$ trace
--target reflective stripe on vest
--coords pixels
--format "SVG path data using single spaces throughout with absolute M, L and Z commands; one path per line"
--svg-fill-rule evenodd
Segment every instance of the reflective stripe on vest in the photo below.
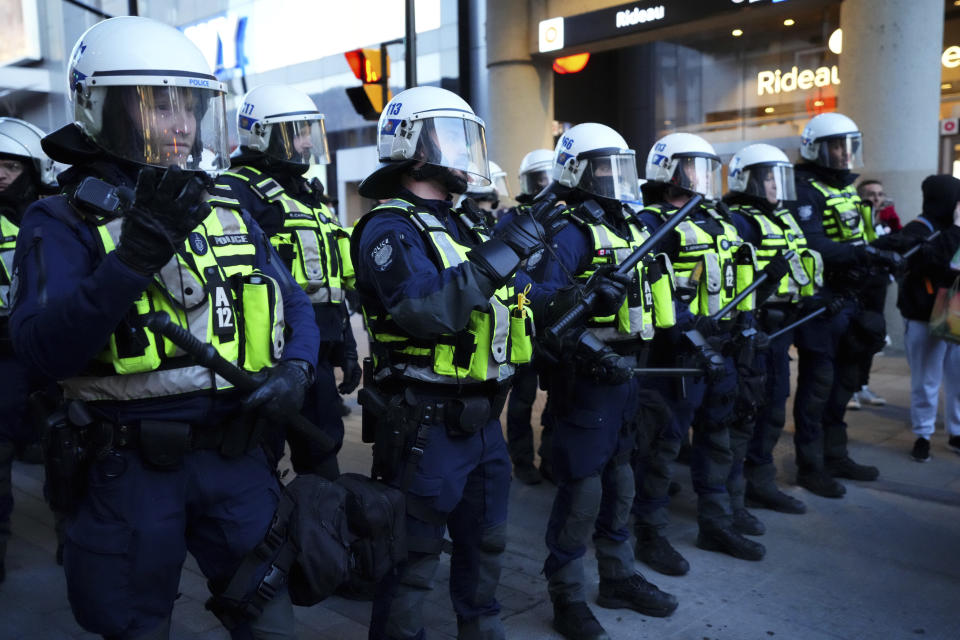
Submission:
M 458 384 L 468 379 L 473 381 L 504 380 L 513 374 L 516 365 L 528 362 L 532 352 L 533 316 L 528 307 L 521 313 L 517 306 L 517 297 L 512 286 L 502 286 L 491 296 L 487 310 L 472 310 L 467 327 L 457 334 L 445 335 L 434 341 L 417 340 L 408 335 L 388 316 L 380 318 L 363 309 L 367 327 L 377 351 L 386 356 L 387 362 L 381 361 L 375 352 L 376 368 L 394 367 L 404 377 L 435 383 Z M 373 211 L 400 210 L 416 227 L 432 249 L 440 269 L 455 267 L 466 260 L 469 248 L 455 240 L 436 216 L 405 201 L 396 199 L 375 207 Z
M 258 371 L 280 359 L 284 344 L 283 302 L 278 284 L 269 276 L 254 269 L 255 248 L 239 211 L 219 206 L 220 200 L 207 217 L 187 238 L 182 249 L 159 271 L 110 338 L 109 343 L 82 375 L 61 382 L 65 397 L 86 400 L 127 400 L 173 396 L 214 388 L 230 388 L 229 384 L 204 367 L 198 367 L 176 346 L 144 326 L 145 315 L 165 311 L 172 320 L 203 342 L 211 343 L 222 357 L 248 371 Z M 94 227 L 103 256 L 114 250 L 120 234 L 122 217 Z
M 294 278 L 314 304 L 330 303 L 339 305 L 344 299 L 344 288 L 352 286 L 354 274 L 349 252 L 349 234 L 339 223 L 324 204 L 313 209 L 292 197 L 271 177 L 252 167 L 239 167 L 223 174 L 241 180 L 247 184 L 255 195 L 263 201 L 279 206 L 284 216 L 282 229 L 270 238 L 271 242 L 288 265 Z M 220 184 L 221 189 L 228 188 Z
M 687 217 L 673 229 L 679 240 L 679 250 L 673 261 L 674 275 L 679 298 L 689 304 L 690 312 L 700 315 L 713 315 L 734 298 L 738 292 L 753 282 L 757 270 L 751 245 L 743 242 L 734 226 L 713 209 L 701 206 L 701 211 L 710 216 L 721 228 L 722 232 L 714 236 Z M 664 219 L 678 209 L 669 205 L 655 204 L 644 208 Z M 750 295 L 737 305 L 737 310 L 748 311 L 755 307 L 755 295 Z
M 783 254 L 790 250 L 794 251 L 794 257 L 788 261 L 789 270 L 779 284 L 777 291 L 766 300 L 770 302 L 796 302 L 800 297 L 812 295 L 822 284 L 822 261 L 818 252 L 808 248 L 806 239 L 800 227 L 789 211 L 783 207 L 770 214 L 765 213 L 758 208 L 747 204 L 734 204 L 730 209 L 754 220 L 761 229 L 761 244 L 756 247 L 757 267 L 762 270 L 775 256 Z
M 669 260 L 663 253 L 656 257 L 649 254 L 637 264 L 635 277 L 628 290 L 627 296 L 617 313 L 611 316 L 591 318 L 587 324 L 590 331 L 603 341 L 611 342 L 635 339 L 649 340 L 653 338 L 655 328 L 669 328 L 675 324 L 675 311 L 673 303 L 673 275 Z M 629 241 L 618 235 L 605 225 L 571 215 L 570 219 L 582 229 L 586 230 L 592 240 L 592 264 L 576 278 L 585 284 L 599 267 L 606 265 L 618 265 L 648 238 L 650 233 L 634 219 L 628 221 L 631 237 Z
M 13 261 L 18 230 L 18 226 L 5 216 L 0 215 L 0 317 L 9 315 L 12 304 L 10 297 L 10 289 L 13 273 Z
M 852 184 L 840 189 L 809 178 L 808 183 L 825 197 L 825 208 L 822 214 L 822 224 L 826 237 L 834 242 L 863 244 L 865 240 L 864 221 L 864 207 Z

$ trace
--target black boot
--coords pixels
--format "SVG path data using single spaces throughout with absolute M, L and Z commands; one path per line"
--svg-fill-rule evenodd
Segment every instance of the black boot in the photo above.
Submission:
M 784 513 L 801 514 L 806 512 L 805 503 L 787 494 L 780 491 L 774 486 L 757 487 L 748 482 L 745 495 L 747 506 L 751 507 L 768 509 Z
M 676 576 L 685 575 L 689 570 L 689 563 L 681 554 L 674 549 L 666 537 L 659 535 L 656 530 L 648 527 L 643 527 L 637 531 L 637 543 L 635 549 L 636 558 L 649 566 L 656 571 L 662 574 Z
M 797 479 L 797 484 L 817 495 L 829 498 L 842 498 L 846 490 L 844 486 L 838 482 L 826 471 L 821 469 L 816 470 L 802 471 L 798 472 Z
M 835 478 L 844 478 L 861 481 L 873 481 L 877 479 L 879 474 L 878 468 L 874 466 L 856 464 L 849 456 L 840 459 L 826 460 L 826 469 L 829 474 Z
M 732 525 L 734 530 L 741 534 L 757 536 L 765 534 L 765 526 L 758 518 L 745 509 L 738 509 L 733 511 L 733 518 Z
M 675 596 L 662 591 L 654 585 L 645 580 L 641 574 L 635 574 L 627 578 L 619 580 L 601 578 L 597 603 L 600 607 L 615 609 L 628 608 L 652 617 L 667 617 L 678 607 L 678 602 Z
M 553 629 L 569 640 L 609 640 L 609 636 L 594 616 L 592 612 L 584 601 L 578 601 L 567 603 L 554 603 L 554 610 Z
M 543 479 L 538 469 L 530 463 L 514 464 L 513 473 L 514 477 L 526 485 L 533 485 L 540 484 Z
M 722 552 L 737 558 L 753 561 L 760 561 L 765 556 L 765 547 L 761 544 L 746 538 L 737 532 L 731 527 L 712 527 L 710 528 L 701 528 L 698 534 L 696 544 L 700 549 Z

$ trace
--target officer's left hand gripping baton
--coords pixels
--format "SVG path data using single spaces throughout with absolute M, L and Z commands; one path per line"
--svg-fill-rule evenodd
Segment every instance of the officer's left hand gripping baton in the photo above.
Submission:
M 824 305 L 792 323 L 769 335 L 769 339 L 774 339 L 803 324 L 827 312 L 829 305 Z M 901 255 L 904 260 L 907 260 L 921 249 L 925 243 L 929 242 L 941 235 L 941 230 L 936 230 L 910 249 Z
M 675 213 L 642 244 L 621 262 L 613 272 L 612 278 L 629 276 L 638 263 L 660 243 L 664 237 L 698 207 L 703 199 L 703 195 L 695 194 L 688 202 Z M 553 341 L 557 340 L 589 314 L 597 300 L 597 292 L 591 291 L 585 294 L 583 298 L 552 325 L 545 330 L 547 339 Z
M 158 312 L 147 316 L 146 326 L 153 331 L 162 335 L 184 351 L 201 365 L 210 369 L 242 392 L 249 393 L 258 387 L 256 380 L 247 372 L 220 356 L 213 345 L 202 342 L 186 330 L 170 321 L 169 315 L 164 312 Z M 287 426 L 312 440 L 326 451 L 333 451 L 336 447 L 335 442 L 314 424 L 299 414 L 287 421 Z

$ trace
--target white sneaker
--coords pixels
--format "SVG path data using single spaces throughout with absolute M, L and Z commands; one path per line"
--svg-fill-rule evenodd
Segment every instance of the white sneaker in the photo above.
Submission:
M 872 392 L 867 386 L 863 386 L 860 392 L 858 393 L 860 401 L 875 406 L 884 406 L 886 402 L 885 398 L 879 396 Z
M 847 410 L 859 410 L 862 408 L 861 403 L 859 399 L 859 393 L 855 392 L 851 397 L 846 406 Z

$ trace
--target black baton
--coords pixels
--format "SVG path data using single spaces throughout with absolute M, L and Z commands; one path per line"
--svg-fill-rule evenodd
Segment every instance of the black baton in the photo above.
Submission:
M 222 357 L 211 344 L 203 342 L 181 327 L 170 321 L 169 315 L 163 311 L 148 315 L 145 325 L 153 331 L 162 335 L 184 351 L 201 365 L 210 369 L 242 392 L 249 393 L 257 388 L 258 384 L 250 374 Z M 287 426 L 312 440 L 326 451 L 332 451 L 336 446 L 335 442 L 317 426 L 302 416 L 296 415 L 288 420 Z

